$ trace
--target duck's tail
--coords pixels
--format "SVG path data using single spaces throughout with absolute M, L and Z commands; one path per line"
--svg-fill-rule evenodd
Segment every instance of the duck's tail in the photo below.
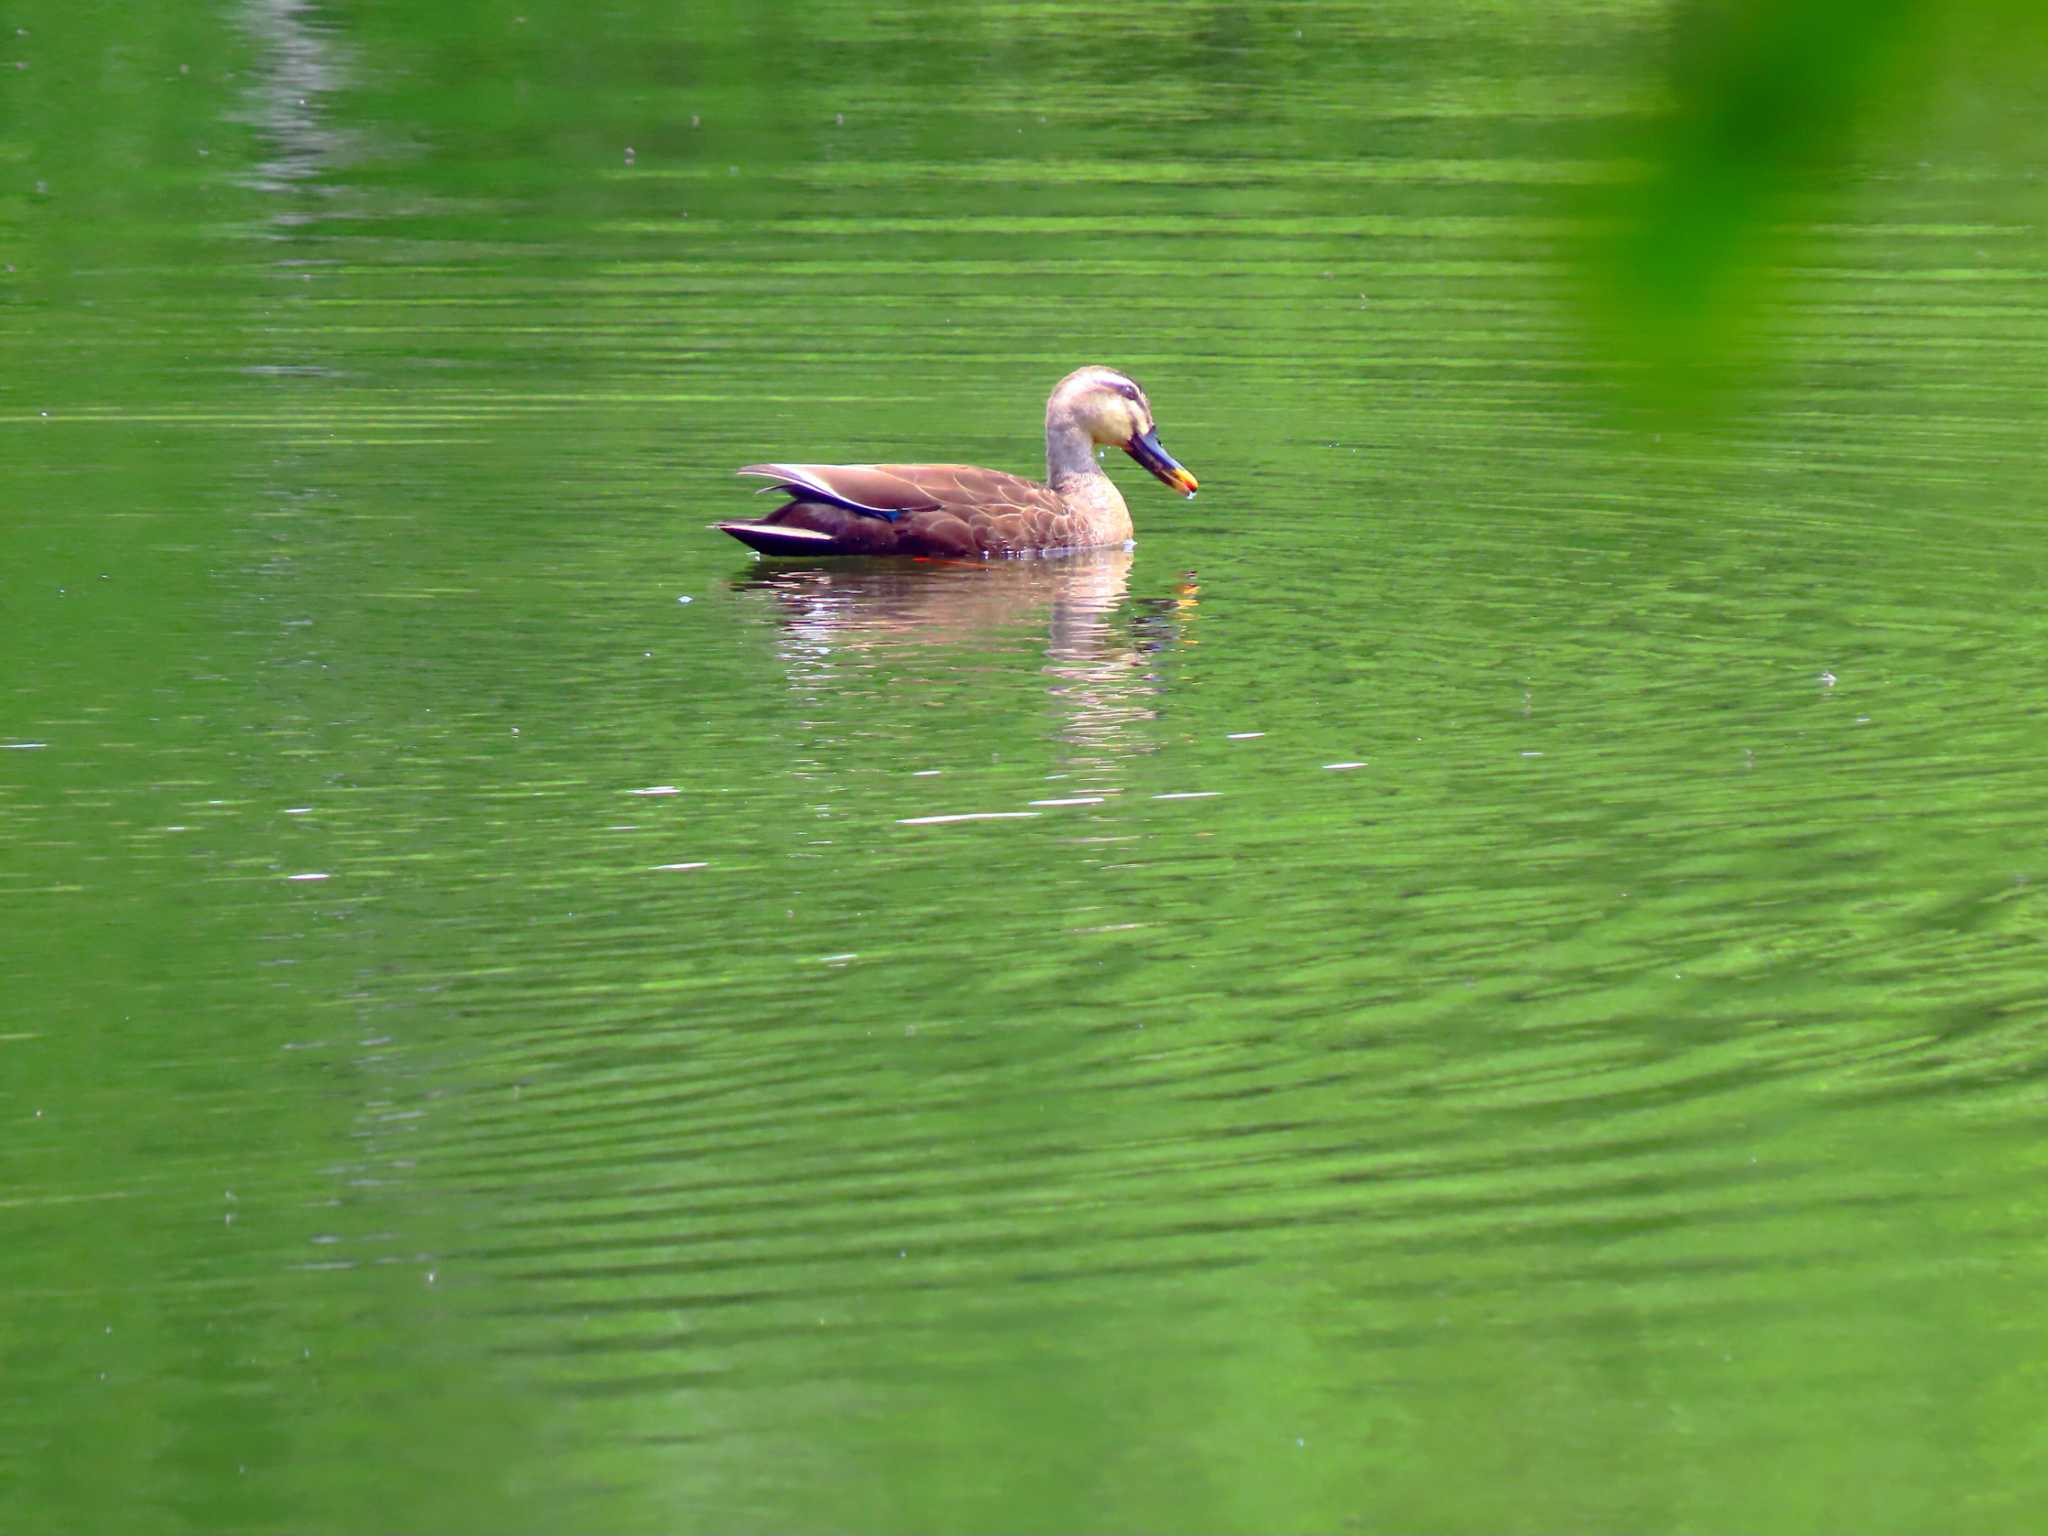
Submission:
M 759 522 L 728 521 L 713 525 L 757 551 L 771 555 L 813 556 L 849 552 L 831 534 L 800 527 Z

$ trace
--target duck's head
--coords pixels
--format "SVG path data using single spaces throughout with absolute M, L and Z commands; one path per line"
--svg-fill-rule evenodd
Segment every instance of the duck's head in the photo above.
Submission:
M 1108 367 L 1090 366 L 1068 375 L 1056 388 L 1049 406 L 1049 417 L 1056 413 L 1068 414 L 1087 430 L 1095 444 L 1119 446 L 1162 482 L 1189 498 L 1193 496 L 1200 485 L 1195 476 L 1171 457 L 1158 443 L 1152 410 L 1144 390 L 1128 376 Z

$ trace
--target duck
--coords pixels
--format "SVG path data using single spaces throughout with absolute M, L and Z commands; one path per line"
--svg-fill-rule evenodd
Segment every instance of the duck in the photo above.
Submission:
M 719 522 L 713 526 L 763 554 L 782 556 L 858 555 L 964 559 L 1061 553 L 1129 544 L 1135 531 L 1125 500 L 1095 457 L 1097 445 L 1117 445 L 1168 487 L 1192 499 L 1200 482 L 1160 446 L 1149 398 L 1136 382 L 1120 370 L 1092 364 L 1061 378 L 1048 399 L 1045 416 L 1046 480 L 1042 482 L 996 470 L 962 464 L 753 464 L 736 471 L 740 476 L 765 478 L 790 500 L 763 519 Z

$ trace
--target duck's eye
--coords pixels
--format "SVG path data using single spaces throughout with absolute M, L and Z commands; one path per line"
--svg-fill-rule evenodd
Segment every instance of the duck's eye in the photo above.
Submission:
M 1110 387 L 1124 397 L 1135 402 L 1140 399 L 1140 393 L 1136 385 L 1123 381 L 1112 381 Z

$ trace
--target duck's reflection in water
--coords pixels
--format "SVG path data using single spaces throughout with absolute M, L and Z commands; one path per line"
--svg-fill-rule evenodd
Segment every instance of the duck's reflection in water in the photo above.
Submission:
M 1122 758 L 1151 749 L 1152 741 L 1133 727 L 1156 718 L 1170 675 L 1168 653 L 1188 639 L 1198 594 L 1192 573 L 1175 580 L 1167 596 L 1134 598 L 1128 591 L 1133 552 L 1127 547 L 1056 557 L 980 562 L 841 560 L 813 564 L 767 563 L 736 585 L 774 598 L 780 612 L 779 652 L 797 689 L 859 686 L 858 672 L 891 661 L 911 662 L 939 647 L 971 666 L 977 656 L 1027 646 L 1041 648 L 1050 695 L 1057 703 L 1056 737 L 1066 745 L 1060 766 L 1069 775 L 1094 781 Z

